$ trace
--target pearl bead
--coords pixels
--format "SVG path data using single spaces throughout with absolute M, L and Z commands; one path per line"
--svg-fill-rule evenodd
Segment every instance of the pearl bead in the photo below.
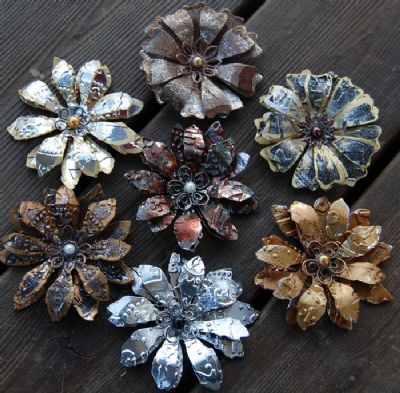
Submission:
M 80 124 L 80 118 L 76 116 L 70 116 L 67 122 L 68 127 L 73 129 L 77 128 Z
M 196 186 L 194 182 L 192 181 L 187 181 L 189 182 L 185 183 L 183 190 L 186 193 L 194 193 L 196 190 Z
M 195 56 L 197 57 L 194 57 L 192 61 L 192 65 L 196 68 L 201 68 L 203 65 L 203 58 L 199 56 Z
M 319 261 L 320 265 L 324 267 L 328 267 L 330 263 L 330 258 L 326 255 L 322 255 L 320 256 L 319 257 Z
M 68 243 L 63 246 L 63 251 L 65 255 L 71 255 L 75 254 L 76 250 L 76 246 L 75 245 L 71 243 Z

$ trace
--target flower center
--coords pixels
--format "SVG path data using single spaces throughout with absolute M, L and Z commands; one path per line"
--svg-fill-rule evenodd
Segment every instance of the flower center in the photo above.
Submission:
M 328 143 L 334 139 L 333 132 L 334 134 L 333 122 L 325 113 L 321 116 L 316 116 L 312 118 L 307 118 L 306 123 L 301 126 L 301 131 L 305 140 L 309 143 L 313 145 L 319 145 Z
M 189 181 L 184 184 L 183 191 L 186 193 L 192 194 L 193 193 L 196 191 L 196 185 L 193 181 Z
M 79 117 L 77 116 L 70 116 L 67 121 L 67 124 L 68 128 L 74 129 L 78 128 L 81 122 Z
M 75 244 L 73 243 L 66 243 L 63 247 L 63 253 L 67 256 L 71 256 L 75 254 L 77 249 Z
M 331 262 L 331 261 L 330 257 L 324 254 L 323 254 L 318 257 L 318 260 L 320 267 L 324 268 L 328 268 L 330 266 Z
M 204 63 L 204 62 L 203 58 L 199 56 L 196 56 L 192 58 L 192 66 L 195 68 L 199 69 L 203 67 Z

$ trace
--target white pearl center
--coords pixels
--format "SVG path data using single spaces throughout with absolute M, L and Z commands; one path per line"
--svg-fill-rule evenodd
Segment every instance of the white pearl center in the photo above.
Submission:
M 64 254 L 68 255 L 72 255 L 75 254 L 76 250 L 76 246 L 75 245 L 71 243 L 68 243 L 63 246 L 63 250 Z
M 187 181 L 189 182 L 185 183 L 183 190 L 186 193 L 194 193 L 196 190 L 196 186 L 194 182 L 192 181 Z

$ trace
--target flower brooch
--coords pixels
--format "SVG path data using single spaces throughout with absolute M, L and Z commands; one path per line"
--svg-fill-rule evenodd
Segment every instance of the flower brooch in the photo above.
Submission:
M 125 175 L 132 186 L 151 196 L 138 207 L 137 220 L 148 221 L 152 232 L 157 232 L 165 229 L 173 223 L 174 232 L 179 245 L 182 249 L 194 251 L 203 235 L 203 225 L 212 235 L 229 240 L 236 240 L 239 234 L 230 219 L 230 213 L 251 213 L 257 206 L 257 201 L 252 190 L 233 178 L 245 169 L 249 160 L 249 154 L 236 151 L 233 138 L 223 139 L 221 124 L 217 121 L 204 133 L 194 125 L 185 129 L 177 125 L 171 132 L 171 147 L 144 137 L 142 155 L 143 161 L 152 170 L 132 170 Z
M 276 235 L 263 239 L 264 246 L 256 254 L 257 258 L 268 265 L 256 275 L 255 283 L 266 289 L 271 290 L 276 298 L 290 300 L 286 316 L 289 324 L 298 324 L 303 330 L 317 323 L 327 310 L 331 321 L 341 328 L 350 329 L 358 319 L 360 299 L 375 304 L 390 300 L 392 296 L 381 283 L 386 278 L 378 266 L 390 256 L 392 246 L 380 242 L 381 227 L 370 225 L 370 210 L 360 209 L 351 213 L 346 203 L 341 198 L 331 204 L 325 197 L 316 200 L 314 207 L 296 201 L 288 208 L 284 206 L 273 206 L 272 211 L 275 219 L 284 234 L 295 239 L 301 247 L 297 248 L 286 242 Z
M 29 306 L 35 302 L 46 292 L 46 301 L 49 314 L 53 320 L 58 321 L 66 314 L 72 304 L 83 319 L 92 321 L 98 310 L 99 301 L 109 301 L 109 282 L 125 284 L 132 280 L 132 273 L 121 259 L 130 251 L 131 246 L 123 241 L 130 231 L 131 221 L 112 221 L 116 211 L 116 199 L 102 199 L 102 188 L 97 186 L 79 201 L 72 190 L 62 186 L 58 190 L 44 189 L 44 203 L 33 201 L 23 201 L 18 209 L 11 212 L 11 220 L 17 231 L 6 236 L 2 240 L 4 249 L 0 253 L 0 261 L 9 266 L 37 266 L 25 274 L 14 297 L 14 306 L 17 311 Z M 55 281 L 46 289 L 46 285 L 52 274 L 56 275 Z M 85 216 L 81 213 L 85 209 Z
M 111 84 L 111 77 L 108 67 L 95 60 L 86 63 L 81 67 L 76 76 L 73 67 L 63 60 L 54 58 L 52 74 L 52 83 L 66 102 L 66 106 L 61 105 L 57 98 L 43 81 L 37 80 L 30 83 L 19 91 L 22 101 L 34 107 L 55 113 L 58 117 L 32 116 L 25 116 L 17 118 L 8 128 L 8 132 L 17 140 L 28 139 L 58 131 L 57 135 L 44 139 L 42 143 L 29 153 L 27 159 L 27 167 L 37 169 L 39 176 L 43 176 L 56 166 L 62 165 L 62 182 L 68 187 L 72 189 L 77 185 L 82 173 L 88 176 L 96 177 L 101 172 L 110 174 L 114 166 L 114 160 L 109 152 L 98 145 L 93 139 L 109 144 L 112 148 L 124 154 L 141 152 L 141 138 L 123 122 L 110 122 L 109 120 L 130 118 L 142 110 L 143 103 L 125 93 L 119 92 L 105 95 Z
M 203 260 L 198 256 L 187 261 L 178 254 L 172 253 L 168 268 L 170 283 L 160 268 L 149 265 L 142 265 L 133 269 L 134 281 L 132 288 L 135 296 L 125 296 L 107 307 L 111 314 L 109 321 L 118 327 L 130 327 L 147 326 L 134 331 L 122 347 L 121 362 L 125 367 L 133 367 L 146 362 L 151 353 L 161 346 L 154 357 L 151 371 L 158 388 L 168 390 L 177 387 L 181 379 L 183 368 L 183 356 L 181 341 L 184 345 L 195 374 L 202 386 L 212 390 L 218 390 L 222 381 L 222 373 L 216 352 L 204 343 L 210 344 L 230 358 L 239 357 L 244 355 L 241 339 L 249 335 L 246 325 L 254 323 L 259 314 L 250 305 L 237 300 L 242 291 L 239 283 L 233 281 L 231 269 L 222 269 L 209 272 L 206 276 Z
M 272 171 L 286 172 L 300 160 L 292 179 L 293 187 L 315 190 L 319 187 L 325 190 L 330 189 L 335 183 L 353 186 L 358 179 L 366 176 L 371 157 L 380 147 L 378 139 L 381 133 L 381 127 L 369 124 L 378 119 L 378 108 L 374 106 L 373 100 L 360 88 L 354 85 L 348 77 L 340 78 L 331 72 L 316 76 L 306 70 L 298 74 L 289 74 L 286 78 L 288 88 L 281 86 L 272 86 L 267 94 L 261 97 L 259 102 L 269 110 L 261 119 L 255 121 L 257 131 L 255 139 L 258 143 L 268 146 L 261 150 L 261 156 L 267 160 Z
M 242 18 L 235 16 L 228 10 L 217 12 L 203 3 L 185 6 L 173 14 L 163 17 L 157 17 L 151 25 L 146 28 L 148 39 L 143 45 L 140 54 L 143 60 L 141 67 L 146 75 L 147 82 L 155 94 L 158 102 L 162 104 L 168 101 L 184 117 L 194 116 L 201 119 L 229 115 L 231 111 L 242 108 L 243 104 L 237 94 L 249 97 L 254 95 L 256 85 L 262 78 L 254 66 L 244 64 L 240 62 L 257 56 L 263 51 L 256 43 L 257 34 L 247 31 Z

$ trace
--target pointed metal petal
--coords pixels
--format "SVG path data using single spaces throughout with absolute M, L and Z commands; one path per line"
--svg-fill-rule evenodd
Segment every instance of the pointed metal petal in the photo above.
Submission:
M 69 159 L 73 160 L 81 171 L 87 176 L 96 177 L 100 170 L 100 165 L 95 153 L 92 148 L 90 144 L 78 138 L 74 138 L 73 142 L 71 142 L 71 145 L 66 156 Z
M 228 318 L 215 319 L 217 320 L 197 321 L 193 322 L 193 325 L 197 328 L 199 332 L 215 334 L 215 335 L 228 338 L 234 340 L 239 340 L 240 338 L 249 336 L 249 333 L 246 327 L 237 319 L 226 317 Z
M 11 125 L 7 127 L 7 130 L 14 139 L 19 140 L 24 140 L 34 138 L 43 135 L 45 135 L 55 130 L 56 130 L 55 121 L 54 119 L 43 116 L 31 117 L 33 116 L 24 116 L 16 119 Z
M 131 249 L 130 245 L 120 240 L 112 238 L 107 239 L 99 240 L 91 244 L 91 249 L 88 258 L 93 260 L 99 259 L 107 261 L 117 261 L 121 259 L 128 254 Z
M 127 119 L 137 114 L 142 110 L 143 106 L 143 102 L 134 98 L 127 94 L 122 92 L 115 92 L 107 95 L 100 99 L 94 106 L 90 112 L 93 120 Z
M 164 216 L 170 213 L 172 207 L 170 198 L 166 196 L 153 196 L 144 201 L 138 208 L 136 216 L 137 220 L 142 221 L 150 220 L 159 217 Z
M 244 357 L 244 352 L 243 345 L 240 340 L 233 340 L 222 338 L 212 334 L 204 333 L 199 333 L 198 338 L 211 344 L 217 349 L 221 351 L 226 356 L 230 358 L 240 357 Z
M 318 216 L 312 206 L 296 201 L 290 206 L 290 210 L 291 218 L 297 225 L 298 235 L 301 240 L 305 242 L 309 242 L 313 240 L 319 240 L 320 235 L 319 232 L 319 220 Z
M 259 312 L 256 310 L 249 304 L 237 301 L 231 305 L 231 306 L 214 310 L 207 312 L 204 316 L 204 320 L 208 321 L 209 320 L 224 319 L 229 318 L 234 319 L 240 321 L 243 325 L 247 325 L 252 324 L 257 320 L 259 316 Z
M 165 191 L 164 181 L 161 176 L 154 172 L 143 170 L 131 170 L 124 175 L 130 184 L 135 188 L 141 191 L 151 194 L 163 194 Z
M 132 221 L 128 220 L 121 220 L 119 221 L 115 221 L 109 224 L 106 229 L 104 233 L 104 237 L 107 238 L 112 238 L 121 240 L 125 240 L 128 236 L 130 233 L 131 229 Z
M 172 176 L 175 171 L 177 167 L 177 159 L 175 155 L 171 149 L 161 142 L 157 142 L 146 139 L 144 141 L 143 154 L 146 164 L 155 169 L 161 173 L 167 176 Z
M 72 276 L 71 274 L 64 271 L 63 270 L 53 283 L 47 290 L 46 299 L 47 308 L 52 320 L 57 321 L 61 320 L 67 313 L 74 299 L 74 286 Z
M 120 284 L 125 284 L 129 283 L 133 280 L 133 276 L 131 270 L 124 262 L 120 261 L 109 261 L 111 260 L 103 261 L 100 260 L 95 262 L 95 265 L 99 267 L 100 269 L 106 277 L 109 282 Z
M 96 202 L 92 202 L 88 207 L 86 215 L 83 224 L 82 229 L 87 230 L 89 234 L 93 235 L 98 233 L 104 230 L 112 220 L 115 216 L 116 212 L 116 198 L 109 198 L 109 199 Z
M 78 92 L 76 80 L 76 76 L 73 67 L 64 60 L 55 57 L 53 60 L 52 79 L 52 83 L 62 95 L 67 103 L 76 103 L 77 101 Z
M 194 251 L 198 245 L 199 241 L 202 237 L 202 226 L 200 217 L 193 211 L 180 215 L 174 223 L 174 233 L 179 245 L 182 249 L 187 250 Z
M 327 225 L 327 230 L 328 236 L 332 239 L 336 239 L 345 233 L 348 227 L 349 223 L 350 208 L 347 205 L 342 198 L 341 198 L 336 201 L 332 203 L 330 207 L 326 217 Z
M 68 148 L 67 153 L 63 161 L 61 169 L 62 174 L 61 176 L 61 180 L 64 185 L 69 188 L 73 190 L 79 182 L 82 172 L 74 158 L 71 158 L 71 153 L 73 146 L 72 142 Z M 36 168 L 36 161 L 35 166 Z
M 19 255 L 39 256 L 43 256 L 47 247 L 46 243 L 35 237 L 26 235 L 21 233 L 11 233 L 2 238 L 2 242 L 5 249 L 10 252 Z
M 85 290 L 93 299 L 101 301 L 109 301 L 109 288 L 107 280 L 105 276 L 98 267 L 87 264 L 81 265 L 83 266 L 76 267 L 79 277 L 83 284 Z
M 37 108 L 50 111 L 56 113 L 62 108 L 58 100 L 45 83 L 41 81 L 37 80 L 32 82 L 31 82 L 19 90 L 19 94 L 22 101 L 31 106 Z
M 101 121 L 97 122 L 92 122 L 90 125 L 90 134 L 96 138 L 108 144 L 113 145 L 121 146 L 127 145 L 131 143 L 137 143 L 138 139 L 141 139 L 139 135 L 129 128 L 125 123 L 119 122 L 108 122 Z
M 98 312 L 99 301 L 94 299 L 89 295 L 85 292 L 83 285 L 77 276 L 74 277 L 75 288 L 75 292 L 74 296 L 73 305 L 76 310 L 81 317 L 85 320 L 89 321 L 93 321 Z
M 36 155 L 36 168 L 40 177 L 44 175 L 63 162 L 64 154 L 67 142 L 67 138 L 64 138 L 62 134 L 47 138 L 40 145 Z
M 358 281 L 363 282 L 370 285 L 377 284 L 384 280 L 385 276 L 381 269 L 375 265 L 369 262 L 352 262 L 347 264 L 346 268 L 340 275 L 340 277 L 349 280 L 354 281 Z
M 375 248 L 379 242 L 381 231 L 381 226 L 357 226 L 359 227 L 352 228 L 349 235 L 342 245 L 342 249 L 345 254 L 350 257 L 358 257 L 364 255 L 368 252 Z
M 353 323 L 357 322 L 359 311 L 359 299 L 351 286 L 334 281 L 330 284 L 329 290 L 333 298 L 335 303 L 335 307 L 341 317 L 348 321 Z

